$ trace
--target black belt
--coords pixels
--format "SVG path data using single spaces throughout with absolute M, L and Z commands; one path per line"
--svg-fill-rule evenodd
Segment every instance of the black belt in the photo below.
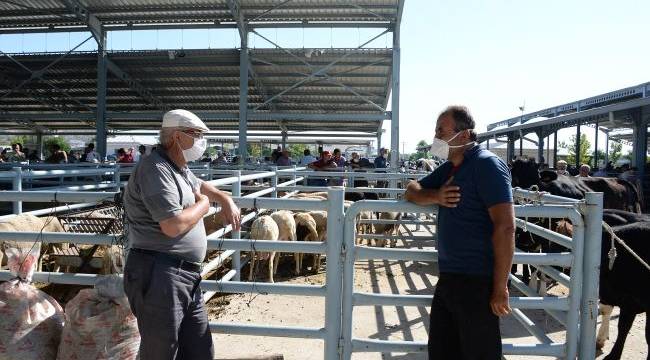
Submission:
M 180 258 L 174 255 L 162 252 L 144 249 L 135 248 L 131 248 L 130 251 L 147 255 L 154 256 L 156 259 L 164 261 L 175 267 L 188 271 L 200 273 L 202 269 L 202 264 L 189 261 Z

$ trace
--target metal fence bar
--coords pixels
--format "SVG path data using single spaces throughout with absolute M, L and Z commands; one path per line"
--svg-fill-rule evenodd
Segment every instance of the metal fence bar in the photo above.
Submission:
M 519 309 L 512 309 L 512 314 L 515 319 L 532 335 L 536 337 L 541 343 L 546 344 L 550 344 L 554 341 L 548 337 L 542 328 L 539 327 Z
M 595 358 L 596 328 L 596 324 L 598 313 L 598 301 L 599 297 L 598 286 L 600 271 L 600 258 L 602 242 L 603 193 L 587 193 L 585 198 L 586 200 L 585 223 L 586 230 L 585 237 L 584 253 L 583 269 L 584 273 L 583 284 L 583 289 L 580 307 L 581 311 L 580 324 L 580 356 L 589 359 Z
M 324 350 L 324 360 L 338 360 L 340 355 L 339 350 L 339 345 L 341 333 L 342 320 L 341 316 L 342 312 L 342 306 L 341 302 L 343 281 L 341 271 L 343 267 L 344 253 L 343 239 L 340 231 L 331 231 L 337 229 L 343 229 L 345 217 L 344 214 L 344 192 L 342 187 L 335 187 L 328 190 L 327 229 L 329 229 L 327 234 L 326 277 L 326 286 L 327 290 L 325 306 L 325 322 L 326 334 Z
M 2 191 L 0 194 L 0 201 L 12 201 L 35 202 L 54 202 L 52 201 L 78 203 L 97 202 L 113 200 L 117 192 L 87 192 L 65 191 L 50 191 L 46 192 L 32 191 Z
M 549 230 L 545 228 L 535 224 L 529 223 L 527 221 L 517 218 L 515 220 L 516 226 L 526 231 L 543 237 L 569 249 L 571 249 L 573 245 L 570 237 L 554 232 L 549 232 Z
M 327 332 L 325 328 L 292 327 L 288 326 L 253 325 L 251 324 L 240 324 L 222 323 L 210 322 L 209 326 L 212 333 L 218 333 L 236 335 L 243 335 L 284 337 L 293 338 L 316 339 L 325 339 Z
M 235 251 L 232 255 L 232 266 L 236 273 L 233 278 L 236 282 L 241 280 L 241 252 L 235 249 Z M 232 197 L 240 197 L 242 188 L 241 183 L 241 171 L 237 169 L 234 173 L 237 180 L 232 185 Z M 241 238 L 241 230 L 231 231 L 232 238 Z M 232 226 L 229 227 L 232 229 Z
M 15 176 L 13 179 L 12 189 L 18 192 L 22 192 L 22 169 L 19 167 L 14 167 L 13 170 L 15 172 Z M 19 200 L 15 200 L 12 205 L 12 209 L 14 214 L 18 214 L 22 213 L 22 201 Z

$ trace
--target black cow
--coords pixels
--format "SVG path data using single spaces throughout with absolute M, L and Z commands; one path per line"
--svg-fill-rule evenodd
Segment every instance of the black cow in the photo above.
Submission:
M 554 195 L 576 199 L 583 199 L 586 192 L 602 192 L 604 197 L 604 208 L 624 210 L 641 213 L 640 198 L 638 190 L 632 183 L 622 179 L 597 177 L 576 177 L 559 175 L 553 171 L 546 170 L 539 172 L 538 167 L 534 160 L 517 160 L 513 162 L 511 171 L 512 179 L 512 186 L 528 189 L 535 185 L 542 191 L 548 192 Z
M 646 341 L 650 346 L 650 269 L 645 268 L 643 264 L 619 243 L 615 241 L 615 246 L 617 255 L 610 270 L 609 252 L 611 248 L 612 238 L 611 234 L 603 228 L 602 238 L 599 294 L 601 305 L 602 323 L 598 333 L 597 342 L 598 348 L 602 348 L 609 334 L 609 319 L 613 306 L 617 306 L 621 309 L 618 324 L 618 335 L 612 350 L 604 359 L 609 360 L 620 359 L 622 354 L 626 338 L 637 314 L 646 312 Z M 613 233 L 619 238 L 647 263 L 650 262 L 650 222 L 645 215 L 644 221 L 631 222 L 621 225 L 612 227 Z M 633 219 L 639 214 L 619 212 L 616 219 Z M 571 235 L 572 231 L 571 225 L 567 223 L 565 235 Z M 650 355 L 646 358 L 650 360 Z

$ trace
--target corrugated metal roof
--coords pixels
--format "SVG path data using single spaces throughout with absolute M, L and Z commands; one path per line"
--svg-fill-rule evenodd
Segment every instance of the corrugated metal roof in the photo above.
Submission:
M 281 23 L 322 22 L 335 23 L 348 22 L 385 23 L 397 21 L 398 0 L 318 0 L 296 0 L 287 2 L 280 0 L 240 0 L 240 10 L 246 22 Z M 225 0 L 119 0 L 115 1 L 93 0 L 79 0 L 80 4 L 106 26 L 131 25 L 182 24 L 236 22 Z M 60 0 L 22 0 L 18 2 L 0 2 L 0 28 L 14 29 L 85 26 Z
M 314 49 L 288 49 L 294 56 L 277 49 L 251 49 L 250 54 L 257 81 L 249 81 L 249 108 L 253 111 L 293 114 L 382 114 L 380 107 L 387 102 L 392 62 L 392 49 L 319 49 L 320 55 L 314 56 Z M 237 114 L 239 110 L 239 49 L 214 49 L 210 50 L 130 51 L 108 52 L 108 58 L 145 88 L 157 99 L 168 107 L 223 114 L 233 114 L 232 119 L 214 126 L 220 129 L 238 130 Z M 5 56 L 0 57 L 0 112 L 12 114 L 33 114 L 26 117 L 34 124 L 52 129 L 66 129 L 93 128 L 97 89 L 97 52 L 75 52 L 44 72 L 43 80 L 33 80 L 17 91 L 8 90 L 30 77 L 30 73 Z M 139 112 L 161 112 L 157 105 L 148 102 L 126 82 L 109 73 L 107 83 L 107 114 Z M 379 121 L 359 121 L 352 118 L 348 121 L 337 121 L 336 126 L 324 123 L 287 120 L 283 122 L 290 131 L 327 130 L 377 132 Z M 62 54 L 48 53 L 10 55 L 33 71 L 43 68 Z M 113 116 L 107 125 L 112 129 L 154 129 L 160 126 L 159 120 L 118 120 Z M 347 56 L 318 76 L 314 76 L 301 86 L 286 92 L 286 90 L 317 70 L 324 68 L 344 55 Z M 249 121 L 249 130 L 278 129 L 278 121 Z M 5 121 L 3 129 L 25 128 L 25 123 Z M 284 92 L 272 101 L 273 106 L 263 104 L 267 98 Z M 85 122 L 79 120 L 80 113 Z

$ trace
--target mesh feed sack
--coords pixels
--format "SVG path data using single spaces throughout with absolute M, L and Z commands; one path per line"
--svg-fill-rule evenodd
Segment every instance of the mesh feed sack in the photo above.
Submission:
M 117 276 L 107 276 L 99 279 L 94 289 L 84 289 L 66 305 L 66 321 L 58 353 L 58 360 L 81 360 L 112 359 L 128 360 L 137 358 L 140 341 L 136 318 L 131 312 L 127 299 L 122 290 L 122 279 Z
M 0 284 L 0 359 L 15 360 L 45 360 L 56 359 L 58 346 L 64 321 L 63 310 L 56 300 L 30 284 L 40 251 L 40 246 L 27 246 L 23 247 L 10 247 L 5 249 L 9 270 L 16 278 Z

